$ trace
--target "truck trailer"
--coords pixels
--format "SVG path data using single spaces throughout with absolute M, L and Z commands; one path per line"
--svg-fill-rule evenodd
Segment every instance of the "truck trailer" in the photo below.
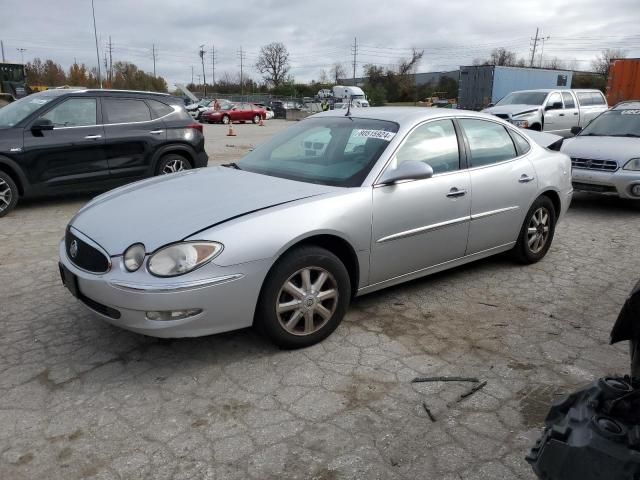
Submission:
M 460 66 L 460 73 L 458 103 L 458 108 L 473 110 L 479 110 L 489 107 L 511 92 L 520 90 L 543 89 L 570 89 L 572 80 L 573 72 L 568 70 L 563 70 L 485 65 L 476 66 Z
M 640 58 L 635 58 L 631 59 L 616 59 L 611 61 L 606 91 L 608 104 L 612 106 L 622 101 L 629 100 L 640 100 Z

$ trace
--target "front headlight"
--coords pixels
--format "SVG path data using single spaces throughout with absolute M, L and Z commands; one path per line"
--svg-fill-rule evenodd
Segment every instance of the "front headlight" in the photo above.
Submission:
M 624 165 L 623 169 L 625 170 L 640 171 L 640 158 L 634 158 L 632 159 L 631 159 Z
M 127 248 L 123 255 L 124 263 L 126 270 L 130 272 L 134 272 L 138 270 L 144 261 L 145 255 L 145 249 L 144 245 L 140 243 L 136 243 Z
M 520 128 L 528 128 L 529 126 L 529 122 L 526 120 L 512 120 L 512 123 L 516 126 Z
M 223 249 L 223 245 L 217 242 L 195 241 L 179 243 L 167 246 L 159 250 L 149 258 L 148 265 L 148 269 L 151 274 L 161 277 L 171 277 L 185 274 L 205 264 L 220 254 Z

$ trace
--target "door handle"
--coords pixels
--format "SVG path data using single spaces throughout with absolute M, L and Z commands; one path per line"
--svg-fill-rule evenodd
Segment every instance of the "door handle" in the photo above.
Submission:
M 164 133 L 164 130 L 159 129 L 157 130 L 153 130 L 148 133 L 155 135 L 156 135 Z
M 83 138 L 87 139 L 98 139 L 102 138 L 102 135 L 88 135 Z
M 463 189 L 459 189 L 455 187 L 452 187 L 449 192 L 446 196 L 450 198 L 455 198 L 463 196 L 467 193 L 467 191 Z
M 534 180 L 534 177 L 531 177 L 526 174 L 522 174 L 519 180 L 517 180 L 521 183 L 526 183 L 530 182 Z
M 565 114 L 564 113 L 560 113 L 559 116 L 564 116 Z
M 578 115 L 578 112 L 574 112 L 573 115 L 576 116 Z

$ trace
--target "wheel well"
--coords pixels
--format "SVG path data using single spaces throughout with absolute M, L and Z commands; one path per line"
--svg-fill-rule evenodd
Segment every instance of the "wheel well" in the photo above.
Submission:
M 344 264 L 348 272 L 352 288 L 352 297 L 357 292 L 359 279 L 359 269 L 357 256 L 353 248 L 348 242 L 341 238 L 333 235 L 322 234 L 307 238 L 290 247 L 287 251 L 302 245 L 314 245 L 326 249 L 338 257 Z
M 542 131 L 542 127 L 539 123 L 535 123 L 531 125 L 530 129 L 536 131 Z
M 548 190 L 548 191 L 543 192 L 541 196 L 545 196 L 549 198 L 552 202 L 554 207 L 556 219 L 559 217 L 561 210 L 561 201 L 559 196 L 558 193 L 552 190 Z
M 165 157 L 168 155 L 177 155 L 183 157 L 184 159 L 188 161 L 192 168 L 194 167 L 194 161 L 190 154 L 187 152 L 183 150 L 169 150 L 164 152 L 163 152 L 161 156 L 158 161 L 159 162 Z
M 18 189 L 20 196 L 24 195 L 24 188 L 17 173 L 10 167 L 4 164 L 0 163 L 0 171 L 2 171 L 11 177 L 12 179 L 15 183 Z

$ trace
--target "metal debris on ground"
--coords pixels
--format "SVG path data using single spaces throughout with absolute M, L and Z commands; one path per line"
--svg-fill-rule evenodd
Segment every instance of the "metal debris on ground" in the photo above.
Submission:
M 435 422 L 436 420 L 435 416 L 432 413 L 428 406 L 427 406 L 426 402 L 423 401 L 422 405 L 429 418 L 432 422 Z

